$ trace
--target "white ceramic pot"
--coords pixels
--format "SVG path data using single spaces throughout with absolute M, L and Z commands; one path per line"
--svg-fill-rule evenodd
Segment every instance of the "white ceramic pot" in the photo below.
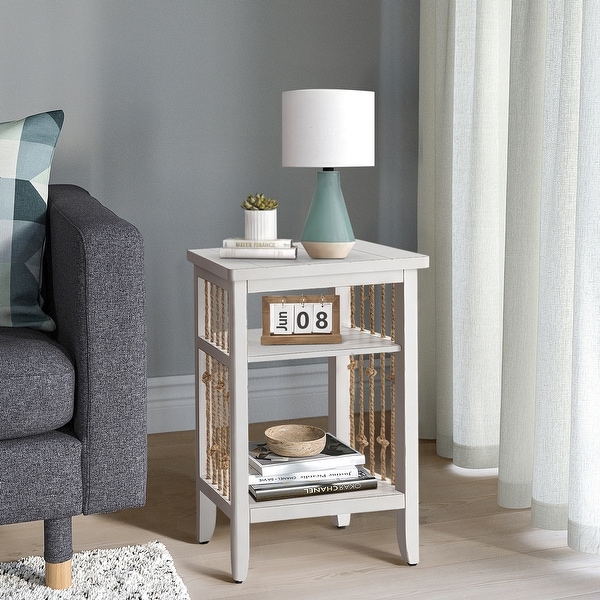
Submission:
M 272 240 L 277 239 L 277 208 L 270 210 L 244 210 L 245 218 L 245 239 L 250 240 Z

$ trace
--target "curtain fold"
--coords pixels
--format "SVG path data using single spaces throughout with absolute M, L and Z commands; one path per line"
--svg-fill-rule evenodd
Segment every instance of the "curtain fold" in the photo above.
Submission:
M 512 12 L 511 24 L 509 125 L 508 133 L 506 238 L 503 337 L 503 358 L 501 396 L 501 423 L 499 465 L 499 503 L 506 507 L 517 508 L 529 506 L 531 502 L 533 463 L 533 440 L 536 379 L 537 325 L 539 290 L 540 229 L 543 120 L 545 37 L 543 1 L 519 3 Z
M 421 417 L 422 429 L 436 432 L 438 453 L 463 467 L 498 467 L 498 502 L 508 508 L 532 507 L 532 523 L 543 528 L 568 529 L 570 547 L 600 554 L 600 261 L 600 79 L 597 58 L 600 54 L 600 4 L 592 0 L 440 0 L 421 2 L 419 209 L 419 250 L 431 256 L 431 268 L 421 283 L 421 390 L 427 407 L 435 403 L 436 415 Z
M 600 197 L 600 72 L 598 66 L 598 58 L 600 51 L 600 4 L 592 0 L 583 1 L 582 30 L 581 89 L 579 114 L 580 126 L 578 149 L 578 168 L 575 238 L 575 259 L 572 412 L 571 427 L 572 431 L 569 486 L 569 518 L 568 541 L 570 547 L 593 553 L 600 553 L 600 422 Z
M 506 149 L 508 108 L 509 4 L 501 2 L 487 2 L 475 3 L 457 2 L 455 6 L 456 24 L 453 40 L 455 56 L 452 116 L 453 147 L 451 210 L 452 236 L 451 259 L 452 263 L 453 393 L 453 457 L 459 466 L 485 468 L 497 465 L 500 406 L 499 386 L 501 367 L 503 265 L 506 186 Z M 472 427 L 461 427 L 464 422 L 472 422 Z
M 539 416 L 536 425 L 532 510 L 532 520 L 535 525 L 551 529 L 566 529 L 567 521 L 571 401 L 575 239 L 575 210 L 577 198 L 578 147 L 582 9 L 580 2 L 556 2 L 548 2 L 544 111 L 543 161 L 541 207 L 540 289 L 536 411 Z

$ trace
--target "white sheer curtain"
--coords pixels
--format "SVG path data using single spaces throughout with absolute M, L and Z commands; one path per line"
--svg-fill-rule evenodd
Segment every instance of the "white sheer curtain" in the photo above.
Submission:
M 568 529 L 568 545 L 582 551 L 600 553 L 600 66 L 600 2 L 589 0 L 421 0 L 419 249 L 432 257 L 432 267 L 421 278 L 421 407 L 435 406 L 435 415 L 421 415 L 421 433 L 436 432 L 438 452 L 463 467 L 499 467 L 498 501 L 503 507 L 532 507 L 532 523 L 543 528 Z

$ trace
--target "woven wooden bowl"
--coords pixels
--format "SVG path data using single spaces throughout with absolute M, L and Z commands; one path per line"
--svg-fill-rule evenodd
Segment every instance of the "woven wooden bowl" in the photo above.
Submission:
M 267 446 L 272 452 L 281 456 L 290 457 L 303 457 L 312 456 L 318 454 L 323 450 L 326 440 L 326 433 L 320 428 L 306 425 L 288 424 L 270 427 L 265 431 L 265 435 Z

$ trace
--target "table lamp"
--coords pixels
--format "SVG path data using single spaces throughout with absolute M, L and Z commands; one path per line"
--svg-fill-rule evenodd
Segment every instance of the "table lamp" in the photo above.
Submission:
M 353 247 L 355 240 L 340 184 L 340 172 L 333 169 L 340 167 L 374 166 L 375 124 L 374 92 L 369 91 L 330 89 L 307 89 L 282 92 L 282 166 L 287 167 L 302 167 L 323 168 L 317 174 L 316 188 L 306 220 L 300 241 L 311 258 L 345 258 Z

